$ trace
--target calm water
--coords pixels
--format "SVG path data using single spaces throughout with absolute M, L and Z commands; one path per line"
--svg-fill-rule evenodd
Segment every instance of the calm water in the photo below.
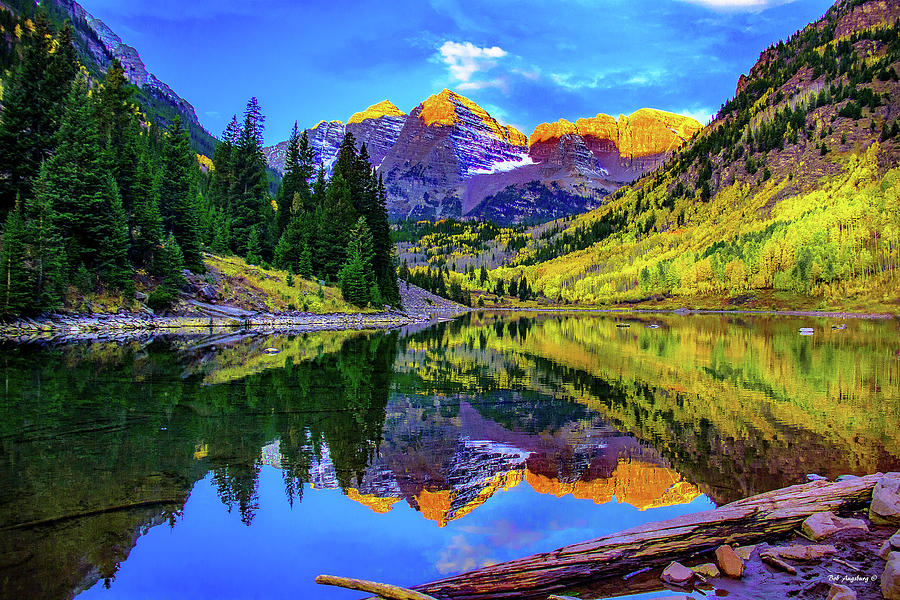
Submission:
M 366 333 L 330 332 L 287 337 L 218 337 L 44 347 L 3 347 L 0 357 L 0 595 L 4 598 L 357 598 L 357 593 L 314 585 L 315 574 L 328 573 L 410 585 L 583 540 L 634 525 L 696 511 L 806 479 L 806 474 L 859 474 L 900 468 L 900 338 L 896 321 L 849 321 L 846 330 L 831 331 L 832 320 L 703 316 L 650 317 L 619 329 L 613 316 L 475 314 L 415 332 Z M 797 334 L 805 325 L 817 328 L 813 337 Z

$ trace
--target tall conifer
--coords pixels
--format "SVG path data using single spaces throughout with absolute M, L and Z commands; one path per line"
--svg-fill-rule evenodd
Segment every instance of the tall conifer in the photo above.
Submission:
M 202 272 L 204 268 L 202 260 L 199 207 L 197 198 L 196 179 L 198 169 L 196 156 L 190 146 L 189 133 L 182 126 L 180 119 L 176 118 L 167 130 L 168 140 L 163 150 L 162 165 L 162 173 L 159 189 L 160 211 L 165 231 L 173 233 L 184 255 L 185 266 L 195 272 Z

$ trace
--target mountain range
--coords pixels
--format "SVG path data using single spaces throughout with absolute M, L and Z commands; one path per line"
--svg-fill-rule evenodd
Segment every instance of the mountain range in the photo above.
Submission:
M 323 121 L 307 131 L 317 164 L 329 171 L 336 158 L 341 140 L 348 131 L 360 146 L 365 144 L 372 163 L 378 167 L 387 187 L 389 215 L 395 219 L 435 219 L 453 217 L 489 219 L 502 224 L 548 220 L 598 207 L 603 197 L 660 165 L 669 155 L 703 128 L 696 120 L 682 115 L 646 108 L 618 119 L 604 114 L 571 122 L 565 120 L 542 124 L 528 137 L 514 127 L 503 125 L 476 103 L 447 88 L 421 102 L 408 115 L 386 100 L 351 116 L 347 122 Z M 263 149 L 270 167 L 281 173 L 287 147 L 287 141 Z

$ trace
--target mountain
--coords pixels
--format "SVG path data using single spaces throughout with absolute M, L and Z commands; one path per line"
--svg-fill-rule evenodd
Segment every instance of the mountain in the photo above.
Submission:
M 147 116 L 163 127 L 176 117 L 180 117 L 191 135 L 192 146 L 199 153 L 211 158 L 217 142 L 215 138 L 202 127 L 192 105 L 180 96 L 167 84 L 148 71 L 137 50 L 127 44 L 101 20 L 94 17 L 75 0 L 46 0 L 39 2 L 28 0 L 13 0 L 0 4 L 0 9 L 6 8 L 19 15 L 32 16 L 39 4 L 58 28 L 66 21 L 70 21 L 76 33 L 75 42 L 81 63 L 94 75 L 102 74 L 114 58 L 122 63 L 128 81 L 138 88 L 137 99 Z
M 875 0 L 839 0 L 820 20 L 764 51 L 749 73 L 740 77 L 734 95 L 705 129 L 660 162 L 656 171 L 615 192 L 603 206 L 571 220 L 554 222 L 524 235 L 519 251 L 491 274 L 488 286 L 526 276 L 531 287 L 550 300 L 585 304 L 643 303 L 679 306 L 685 302 L 700 306 L 797 307 L 822 308 L 832 306 L 894 312 L 900 304 L 897 283 L 900 264 L 900 3 Z M 531 137 L 534 150 L 545 136 L 552 140 L 588 130 L 586 122 L 541 128 Z M 621 166 L 623 148 L 634 148 L 639 156 L 644 138 L 622 133 L 621 119 L 617 126 Z M 486 254 L 466 261 L 465 269 L 496 266 Z M 611 139 L 611 124 L 607 121 L 596 124 Z
M 387 100 L 353 115 L 346 125 L 340 121 L 322 122 L 307 131 L 319 164 L 329 170 L 335 159 L 340 141 L 348 130 L 360 145 L 364 142 L 374 165 L 378 167 L 387 185 L 389 213 L 395 219 L 434 219 L 448 217 L 490 218 L 504 224 L 526 220 L 544 221 L 597 207 L 603 196 L 660 164 L 664 157 L 701 129 L 700 124 L 688 117 L 645 108 L 619 120 L 603 115 L 571 123 L 564 121 L 539 126 L 529 139 L 514 127 L 503 125 L 473 101 L 446 89 L 417 105 L 407 116 Z M 270 167 L 279 172 L 283 167 L 287 141 L 265 149 Z

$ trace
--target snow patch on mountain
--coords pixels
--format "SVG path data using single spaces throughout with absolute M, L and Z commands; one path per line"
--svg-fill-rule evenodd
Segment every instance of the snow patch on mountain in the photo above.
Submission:
M 495 162 L 487 168 L 477 168 L 469 170 L 468 175 L 492 174 L 512 171 L 518 168 L 530 165 L 536 164 L 529 155 L 525 154 L 517 158 Z

